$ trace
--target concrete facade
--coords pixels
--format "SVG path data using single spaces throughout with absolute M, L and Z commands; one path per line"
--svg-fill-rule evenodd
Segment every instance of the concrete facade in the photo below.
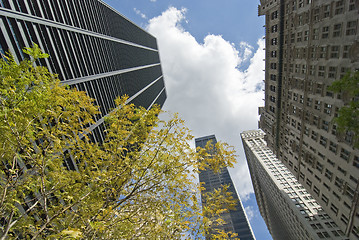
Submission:
M 268 148 L 264 139 L 265 133 L 260 130 L 255 130 L 251 131 L 246 131 L 241 134 L 243 144 L 259 209 L 262 216 L 274 240 L 321 239 L 348 239 L 345 235 L 318 203 L 304 188 L 282 162 L 278 160 L 274 153 Z
M 265 106 L 259 109 L 261 115 L 259 126 L 266 134 L 266 140 L 270 149 L 274 151 L 282 163 L 293 173 L 296 178 L 317 201 L 340 228 L 350 239 L 359 239 L 359 214 L 358 210 L 359 200 L 359 150 L 353 147 L 353 134 L 349 132 L 345 134 L 338 133 L 336 126 L 332 120 L 337 114 L 339 108 L 344 105 L 346 98 L 340 94 L 335 94 L 326 88 L 335 80 L 340 79 L 347 71 L 355 71 L 359 69 L 359 0 L 261 0 L 258 9 L 258 14 L 265 16 L 266 42 Z

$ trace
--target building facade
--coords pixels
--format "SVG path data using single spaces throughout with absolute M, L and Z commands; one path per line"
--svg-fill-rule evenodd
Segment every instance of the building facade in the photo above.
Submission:
M 296 178 L 318 202 L 346 235 L 351 239 L 359 239 L 359 214 L 358 210 L 359 200 L 359 150 L 354 147 L 352 132 L 339 133 L 333 119 L 337 115 L 338 109 L 344 105 L 345 97 L 327 90 L 333 81 L 342 77 L 349 71 L 353 72 L 359 69 L 359 0 L 261 0 L 258 8 L 259 14 L 265 16 L 266 51 L 265 94 L 265 106 L 259 109 L 261 115 L 259 126 L 266 134 L 265 138 L 270 149 L 274 151 L 280 161 L 293 173 Z
M 255 193 L 260 212 L 264 219 L 273 238 L 277 240 L 316 239 L 348 239 L 345 235 L 318 203 L 304 188 L 282 162 L 278 160 L 273 152 L 268 148 L 264 139 L 264 132 L 260 130 L 244 131 L 241 135 Z
M 221 218 L 227 222 L 220 228 L 227 232 L 230 231 L 238 234 L 238 238 L 242 240 L 255 240 L 255 238 L 248 220 L 243 206 L 239 197 L 235 189 L 231 178 L 227 168 L 222 168 L 218 173 L 214 173 L 211 169 L 204 170 L 199 173 L 199 181 L 205 184 L 202 186 L 206 189 L 200 193 L 202 195 L 208 192 L 211 192 L 219 188 L 223 185 L 230 185 L 228 190 L 232 195 L 233 197 L 238 203 L 235 210 L 230 210 L 229 212 L 221 214 Z M 196 149 L 198 147 L 204 148 L 209 141 L 213 144 L 217 143 L 215 135 L 212 135 L 194 139 L 195 140 Z
M 99 106 L 100 114 L 95 117 L 96 123 L 90 128 L 93 134 L 89 137 L 95 142 L 102 142 L 104 138 L 104 118 L 110 111 L 116 107 L 114 101 L 117 97 L 127 94 L 130 102 L 148 109 L 154 104 L 163 105 L 166 98 L 166 94 L 157 45 L 155 38 L 134 24 L 108 5 L 99 0 L 81 0 L 77 1 L 63 0 L 59 1 L 53 0 L 40 0 L 36 1 L 28 0 L 0 0 L 0 53 L 11 52 L 18 62 L 26 57 L 21 50 L 25 47 L 30 47 L 34 43 L 38 44 L 41 49 L 51 56 L 46 59 L 41 59 L 38 63 L 48 68 L 50 72 L 58 74 L 58 78 L 65 84 L 86 92 L 91 97 L 95 99 L 95 104 Z

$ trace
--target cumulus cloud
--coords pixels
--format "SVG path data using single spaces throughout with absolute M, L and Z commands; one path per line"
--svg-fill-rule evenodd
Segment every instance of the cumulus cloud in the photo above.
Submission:
M 263 105 L 263 88 L 264 50 L 264 41 L 259 39 L 255 48 L 244 42 L 239 44 L 239 49 L 236 49 L 235 45 L 225 40 L 222 36 L 210 34 L 203 39 L 203 43 L 199 43 L 191 34 L 182 27 L 181 23 L 186 21 L 186 9 L 179 9 L 171 7 L 159 16 L 149 20 L 147 30 L 157 38 L 167 92 L 167 99 L 163 109 L 172 112 L 178 112 L 192 131 L 194 136 L 199 137 L 212 134 L 216 134 L 217 140 L 224 141 L 235 147 L 238 155 L 238 162 L 234 168 L 230 170 L 231 176 L 235 184 L 237 191 L 243 200 L 247 199 L 249 195 L 253 190 L 239 135 L 242 131 L 257 128 L 258 106 Z M 249 61 L 249 67 L 243 70 L 238 69 L 244 61 Z
M 139 10 L 136 8 L 132 9 L 134 10 L 136 14 L 140 16 L 141 18 L 146 19 L 147 19 L 147 16 Z
M 245 206 L 245 210 L 248 220 L 250 221 L 254 218 L 255 214 L 254 208 L 251 206 L 247 206 L 246 208 Z

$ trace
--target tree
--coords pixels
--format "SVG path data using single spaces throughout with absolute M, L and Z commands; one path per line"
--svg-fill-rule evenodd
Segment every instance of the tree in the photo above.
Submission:
M 99 113 L 98 108 L 93 105 L 94 101 L 83 92 L 62 85 L 54 74 L 49 73 L 45 67 L 37 66 L 38 59 L 49 57 L 36 46 L 23 50 L 32 58 L 17 64 L 11 55 L 4 56 L 0 61 L 0 154 L 2 161 L 0 172 L 0 239 L 11 239 L 17 237 L 28 239 L 179 239 L 185 236 L 189 238 L 199 238 L 209 233 L 209 227 L 222 222 L 211 223 L 211 218 L 232 207 L 234 203 L 230 195 L 226 194 L 226 186 L 216 192 L 207 196 L 205 200 L 213 202 L 213 207 L 202 210 L 198 198 L 198 192 L 201 187 L 193 181 L 199 170 L 209 166 L 216 171 L 221 167 L 232 166 L 235 161 L 234 151 L 228 145 L 218 143 L 216 152 L 209 156 L 205 151 L 195 152 L 187 142 L 193 138 L 181 119 L 176 114 L 168 121 L 159 120 L 160 109 L 156 106 L 149 110 L 127 103 L 127 97 L 122 97 L 116 100 L 117 108 L 112 111 L 105 121 L 106 127 L 106 139 L 100 145 L 90 141 L 89 126 L 94 123 L 93 116 Z M 212 236 L 221 239 L 227 238 L 232 233 L 217 232 Z M 71 160 L 76 161 L 76 166 L 70 167 Z
M 328 89 L 332 91 L 337 93 L 341 93 L 344 101 L 344 106 L 339 109 L 338 116 L 334 120 L 338 127 L 338 131 L 342 133 L 353 133 L 353 142 L 355 147 L 358 148 L 359 146 L 359 71 L 352 73 L 347 73 L 342 79 L 334 81 L 332 85 Z

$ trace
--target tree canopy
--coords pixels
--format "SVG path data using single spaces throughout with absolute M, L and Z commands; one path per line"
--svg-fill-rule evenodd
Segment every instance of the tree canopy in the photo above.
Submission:
M 176 114 L 168 121 L 159 120 L 160 109 L 156 106 L 148 110 L 127 103 L 127 96 L 116 99 L 116 108 L 105 118 L 106 138 L 100 145 L 91 141 L 89 128 L 94 122 L 94 116 L 99 113 L 99 108 L 93 105 L 94 101 L 83 92 L 62 85 L 56 75 L 49 73 L 48 69 L 38 65 L 38 59 L 49 57 L 36 46 L 24 50 L 31 58 L 17 63 L 11 55 L 4 56 L 0 61 L 0 154 L 1 158 L 0 179 L 0 239 L 12 239 L 18 237 L 25 239 L 179 239 L 183 238 L 196 239 L 208 234 L 211 227 L 223 223 L 217 217 L 224 211 L 234 206 L 233 198 L 226 191 L 226 186 L 206 196 L 206 201 L 211 202 L 211 206 L 202 210 L 199 198 L 200 185 L 194 181 L 199 170 L 209 167 L 216 171 L 223 167 L 232 166 L 235 161 L 234 150 L 226 144 L 218 143 L 215 151 L 196 151 L 190 147 L 189 142 L 193 137 L 180 118 Z M 219 230 L 211 237 L 219 239 L 227 239 L 231 234 Z M 68 167 L 70 162 L 75 162 L 75 170 Z
M 353 142 L 355 147 L 359 149 L 359 71 L 356 71 L 352 73 L 347 73 L 342 79 L 334 81 L 332 85 L 328 89 L 337 93 L 341 93 L 344 101 L 345 105 L 339 109 L 338 116 L 333 120 L 338 126 L 339 132 L 344 133 L 353 133 Z

